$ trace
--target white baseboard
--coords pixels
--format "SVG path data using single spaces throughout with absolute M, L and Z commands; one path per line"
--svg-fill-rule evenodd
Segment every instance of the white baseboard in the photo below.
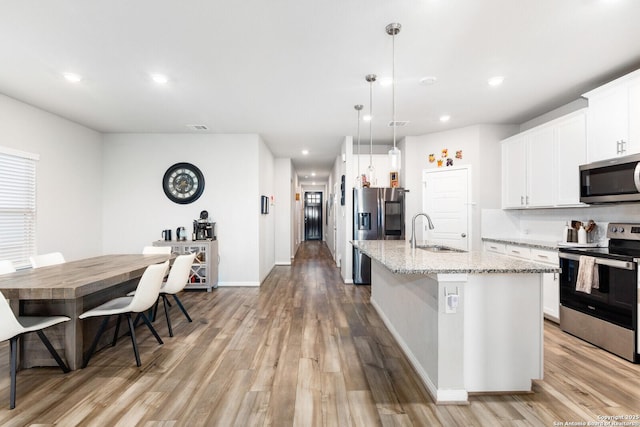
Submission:
M 219 282 L 217 287 L 259 287 L 261 283 L 257 282 Z
M 436 404 L 468 404 L 468 393 L 465 389 L 458 390 L 454 389 L 446 390 L 438 390 L 413 353 L 374 299 L 372 298 L 370 302 L 402 350 Z

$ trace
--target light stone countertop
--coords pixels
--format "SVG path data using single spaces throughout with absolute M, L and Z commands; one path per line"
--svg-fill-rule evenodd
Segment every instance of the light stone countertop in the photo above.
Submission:
M 533 248 L 549 250 L 558 250 L 558 242 L 553 242 L 541 240 L 530 239 L 514 237 L 482 237 L 482 241 L 494 242 L 497 243 L 517 245 Z
M 378 261 L 392 272 L 398 274 L 446 274 L 459 273 L 478 274 L 501 273 L 505 274 L 514 273 L 557 273 L 561 270 L 557 267 L 514 258 L 499 254 L 482 251 L 438 253 L 418 248 L 412 249 L 408 241 L 400 240 L 362 240 L 358 241 L 351 241 L 352 245 L 373 259 Z M 429 242 L 419 242 L 420 246 Z

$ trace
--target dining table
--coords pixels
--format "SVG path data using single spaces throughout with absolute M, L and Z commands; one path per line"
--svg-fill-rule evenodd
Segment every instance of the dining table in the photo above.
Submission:
M 135 289 L 140 278 L 148 266 L 174 259 L 175 255 L 157 254 L 150 255 L 136 254 L 115 254 L 97 256 L 39 268 L 28 268 L 0 276 L 0 291 L 8 299 L 13 310 L 18 315 L 64 315 L 70 317 L 70 321 L 48 328 L 44 332 L 73 371 L 81 366 L 83 355 L 93 339 L 100 320 L 92 319 L 79 320 L 78 316 L 84 312 L 114 298 L 126 295 L 130 291 Z M 39 366 L 58 366 L 55 361 L 37 337 L 27 333 L 21 341 L 19 361 L 21 369 Z M 112 340 L 110 336 L 100 343 L 105 345 Z

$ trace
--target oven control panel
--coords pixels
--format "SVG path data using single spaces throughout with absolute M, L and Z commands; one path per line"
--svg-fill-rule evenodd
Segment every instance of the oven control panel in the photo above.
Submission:
M 610 223 L 608 227 L 607 233 L 607 237 L 612 239 L 635 240 L 640 240 L 640 224 L 634 223 Z

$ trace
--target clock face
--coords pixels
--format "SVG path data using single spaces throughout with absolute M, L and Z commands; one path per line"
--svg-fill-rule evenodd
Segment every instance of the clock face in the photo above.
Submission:
M 204 189 L 204 177 L 201 171 L 195 166 L 189 163 L 182 162 L 175 164 L 167 169 L 164 175 L 162 184 L 164 192 L 169 199 L 176 203 L 183 204 L 188 204 L 198 199 L 201 195 Z

